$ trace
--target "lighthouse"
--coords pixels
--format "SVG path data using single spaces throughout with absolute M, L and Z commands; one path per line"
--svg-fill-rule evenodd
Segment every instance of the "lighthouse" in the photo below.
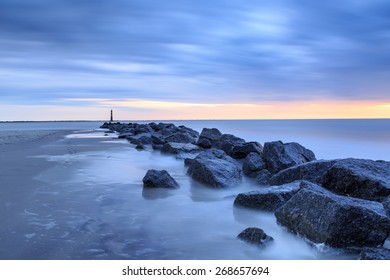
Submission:
M 110 122 L 113 122 L 113 110 L 111 110 L 110 118 Z

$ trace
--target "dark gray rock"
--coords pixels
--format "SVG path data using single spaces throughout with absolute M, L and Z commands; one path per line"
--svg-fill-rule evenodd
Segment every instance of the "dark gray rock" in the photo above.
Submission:
M 209 149 L 212 147 L 212 144 L 209 139 L 205 138 L 199 138 L 198 142 L 197 140 L 197 145 L 202 148 Z
M 246 242 L 262 247 L 273 240 L 273 238 L 265 233 L 262 229 L 253 227 L 245 229 L 236 237 Z
M 242 174 L 241 169 L 237 162 L 222 151 L 213 149 L 207 151 L 201 152 L 192 162 L 188 170 L 188 174 L 195 180 L 212 187 L 219 188 L 223 188 L 232 187 L 237 185 L 241 183 L 242 178 Z
M 137 144 L 135 148 L 138 150 L 144 150 L 145 148 L 146 147 L 141 144 Z
M 365 249 L 361 251 L 359 259 L 362 260 L 390 260 L 390 250 L 385 248 L 363 248 Z
M 262 185 L 270 185 L 271 173 L 266 169 L 265 169 L 258 172 L 257 175 L 255 179 L 257 184 Z
M 161 137 L 163 136 L 157 135 L 157 133 L 151 136 L 152 142 L 152 144 L 157 145 L 163 145 L 167 142 Z
M 180 125 L 179 128 L 181 132 L 189 134 L 192 138 L 197 139 L 198 139 L 200 135 L 199 132 L 195 130 L 190 128 L 183 125 Z
M 248 154 L 252 153 L 256 153 L 260 155 L 262 154 L 263 147 L 262 146 L 262 145 L 257 142 L 247 142 L 234 147 L 233 146 L 232 153 L 232 157 L 235 158 L 246 158 Z
M 186 143 L 188 143 L 195 144 L 197 139 L 197 138 L 192 136 L 188 133 L 184 132 L 177 132 L 170 135 L 165 138 L 166 143 L 167 142 Z
M 152 143 L 151 135 L 143 135 L 139 137 L 130 138 L 132 139 L 127 138 L 130 142 L 131 143 L 135 145 L 151 145 Z
M 222 134 L 217 128 L 203 128 L 199 136 L 199 139 L 197 145 L 201 144 L 201 142 L 203 139 L 207 139 L 211 144 L 211 146 L 215 144 L 220 138 Z M 203 143 L 205 143 L 204 141 Z M 205 146 L 204 148 L 206 148 Z
M 229 134 L 223 134 L 220 138 L 215 144 L 214 146 L 219 149 L 223 150 L 224 152 L 230 156 L 232 156 L 234 147 L 243 145 L 247 142 L 245 140 L 236 136 Z
M 390 196 L 389 196 L 383 200 L 382 204 L 385 210 L 388 217 L 390 218 Z
M 143 179 L 143 183 L 144 187 L 149 188 L 179 188 L 179 185 L 174 178 L 172 178 L 170 174 L 165 170 L 155 170 L 151 169 L 153 170 L 148 170 L 146 174 Z
M 337 161 L 335 160 L 322 160 L 318 161 L 314 161 L 296 165 L 280 171 L 272 176 L 269 183 L 272 185 L 280 185 L 284 184 L 298 180 L 304 180 L 312 182 L 321 185 L 325 174 Z
M 234 207 L 242 207 L 260 210 L 269 211 L 274 211 L 285 204 L 294 194 L 298 192 L 300 188 L 299 182 L 297 183 L 292 183 L 287 185 L 262 188 L 259 190 L 246 193 L 242 193 L 238 194 L 234 202 Z
M 277 222 L 291 231 L 303 236 L 316 243 L 324 243 L 333 247 L 366 246 L 382 246 L 390 231 L 390 221 L 387 217 L 381 203 L 337 195 L 319 186 L 309 182 L 302 181 L 300 190 L 289 200 L 281 207 L 275 211 Z
M 379 201 L 390 195 L 390 162 L 359 159 L 351 159 L 346 159 L 340 160 L 329 169 L 324 176 L 323 183 L 323 187 L 339 194 L 351 196 L 364 199 Z
M 161 150 L 162 153 L 176 154 L 187 153 L 195 153 L 200 151 L 200 149 L 198 146 L 188 143 L 181 143 L 169 142 L 164 144 Z
M 266 168 L 266 164 L 260 155 L 260 154 L 252 152 L 253 153 L 248 154 L 245 159 L 243 163 L 243 172 L 245 175 L 253 178 L 257 176 L 259 171 L 260 171 Z
M 294 142 L 290 143 L 284 143 L 280 141 L 276 141 L 272 142 L 268 142 L 264 143 L 263 154 L 263 158 L 267 164 L 267 169 L 273 174 L 290 167 L 296 165 L 312 161 L 316 159 L 314 153 L 299 144 Z

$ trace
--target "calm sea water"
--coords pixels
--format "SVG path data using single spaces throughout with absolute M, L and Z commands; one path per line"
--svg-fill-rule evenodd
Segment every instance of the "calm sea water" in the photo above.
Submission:
M 350 120 L 223 120 L 163 121 L 164 122 L 171 122 L 177 125 L 185 125 L 194 129 L 200 132 L 205 127 L 211 128 L 216 127 L 223 133 L 229 133 L 243 138 L 248 141 L 257 141 L 262 144 L 268 141 L 280 140 L 284 142 L 297 142 L 312 150 L 316 155 L 318 159 L 330 159 L 351 157 L 372 159 L 377 160 L 390 160 L 390 119 L 352 119 Z M 18 123 L 0 123 L 0 131 L 47 130 L 85 130 L 98 128 L 102 123 L 100 122 L 22 122 Z
M 85 122 L 81 123 L 28 123 L 0 124 L 0 131 L 52 130 L 65 129 L 74 130 L 62 141 L 46 149 L 37 157 L 53 163 L 51 167 L 33 178 L 40 183 L 36 187 L 22 186 L 7 186 L 13 189 L 17 187 L 23 189 L 23 196 L 27 197 L 24 204 L 18 204 L 18 196 L 8 197 L 3 185 L 0 207 L 8 210 L 7 217 L 2 225 L 0 240 L 0 258 L 47 259 L 335 259 L 350 258 L 351 256 L 319 244 L 313 245 L 279 227 L 272 213 L 233 208 L 233 201 L 237 194 L 259 188 L 251 181 L 245 178 L 243 183 L 235 188 L 226 190 L 216 190 L 204 187 L 191 180 L 186 174 L 186 168 L 181 160 L 162 155 L 157 151 L 137 151 L 126 140 L 116 140 L 96 129 L 100 126 L 101 122 Z M 178 125 L 183 124 L 199 131 L 204 127 L 217 127 L 224 133 L 231 133 L 250 141 L 262 142 L 277 140 L 299 142 L 316 153 L 318 158 L 329 158 L 354 157 L 390 160 L 389 120 L 323 120 L 317 121 L 193 121 L 173 122 Z M 165 169 L 180 183 L 180 190 L 143 190 L 142 179 L 148 169 Z M 246 227 L 259 227 L 274 238 L 274 243 L 262 250 L 237 240 L 236 236 Z M 59 154 L 58 149 L 65 151 Z

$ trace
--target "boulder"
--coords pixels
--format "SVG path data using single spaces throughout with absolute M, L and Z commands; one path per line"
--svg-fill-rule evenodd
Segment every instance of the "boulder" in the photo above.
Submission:
M 300 187 L 300 183 L 294 183 L 286 185 L 275 187 L 270 187 L 262 188 L 259 190 L 246 193 L 242 193 L 238 194 L 234 202 L 234 207 L 242 207 L 254 209 L 259 210 L 270 211 L 274 211 L 286 203 L 293 195 L 299 191 Z
M 300 190 L 289 200 L 281 207 L 276 210 L 275 214 L 278 223 L 293 232 L 303 236 L 316 243 L 324 243 L 333 247 L 366 246 L 382 246 L 390 231 L 390 221 L 387 217 L 381 203 L 337 195 L 319 186 L 309 182 L 302 181 Z
M 135 145 L 151 145 L 152 143 L 152 139 L 150 134 L 142 134 L 142 136 L 136 137 L 138 136 L 134 136 L 130 138 L 127 138 L 127 140 L 131 143 Z
M 266 168 L 266 164 L 262 158 L 258 153 L 250 152 L 246 157 L 243 163 L 243 172 L 246 176 L 253 177 L 253 178 L 257 176 L 259 171 L 260 171 Z
M 198 144 L 206 143 L 207 143 L 202 140 L 208 140 L 210 143 L 212 147 L 220 138 L 222 134 L 217 128 L 203 128 L 199 136 L 199 141 L 198 139 L 197 145 L 202 146 Z M 206 148 L 205 146 L 204 148 Z
M 206 149 L 210 149 L 212 146 L 212 144 L 210 140 L 206 138 L 199 138 L 199 139 L 196 144 L 200 147 Z
M 241 183 L 242 178 L 242 174 L 241 169 L 237 162 L 222 151 L 213 149 L 207 151 L 201 152 L 192 162 L 188 169 L 188 174 L 195 180 L 210 186 L 217 188 L 225 188 L 235 186 Z
M 351 196 L 364 199 L 380 201 L 390 195 L 390 162 L 382 161 L 377 161 L 362 159 L 354 159 L 351 158 L 340 160 L 329 169 L 324 176 L 323 183 L 323 187 L 339 194 Z
M 389 196 L 383 200 L 382 204 L 385 210 L 388 217 L 390 218 L 390 196 Z
M 321 185 L 325 173 L 338 161 L 334 160 L 320 160 L 318 161 L 314 161 L 296 165 L 280 171 L 272 176 L 270 180 L 270 185 L 280 185 L 284 184 L 298 180 L 304 180 L 312 182 Z
M 199 147 L 195 145 L 188 143 L 181 143 L 169 142 L 164 144 L 161 150 L 162 153 L 176 154 L 187 153 L 195 153 L 200 151 Z
M 234 147 L 243 145 L 247 142 L 243 139 L 230 134 L 223 134 L 220 138 L 215 144 L 214 146 L 219 149 L 224 151 L 224 152 L 230 156 L 232 156 Z
M 143 186 L 147 188 L 179 188 L 179 185 L 174 178 L 172 178 L 170 174 L 165 170 L 155 170 L 151 169 L 153 170 L 148 170 L 146 174 L 143 179 Z
M 362 260 L 390 260 L 390 250 L 385 248 L 363 248 L 365 249 L 361 251 L 359 259 Z
M 273 174 L 290 167 L 296 165 L 312 161 L 316 159 L 314 153 L 299 144 L 294 142 L 290 143 L 284 143 L 280 141 L 276 141 L 272 142 L 268 142 L 264 143 L 263 154 L 263 158 L 267 164 L 267 169 Z
M 166 143 L 167 142 L 186 143 L 196 144 L 195 143 L 197 139 L 198 138 L 196 138 L 192 136 L 188 133 L 184 132 L 177 132 L 170 135 L 165 138 Z
M 232 157 L 235 158 L 246 158 L 248 154 L 252 153 L 256 153 L 260 155 L 262 154 L 263 147 L 262 146 L 262 145 L 257 142 L 247 142 L 234 147 L 233 146 L 232 153 Z
M 265 233 L 262 229 L 254 227 L 253 227 L 245 229 L 236 237 L 246 242 L 262 247 L 273 240 L 273 238 Z
M 255 179 L 257 184 L 262 185 L 270 185 L 271 173 L 266 169 L 263 170 L 258 172 L 256 177 Z

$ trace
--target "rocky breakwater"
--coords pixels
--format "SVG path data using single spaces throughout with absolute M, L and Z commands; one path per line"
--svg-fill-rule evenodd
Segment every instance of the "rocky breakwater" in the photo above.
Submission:
M 244 176 L 258 185 L 258 190 L 246 193 L 238 193 L 233 206 L 273 212 L 279 225 L 313 243 L 320 243 L 354 252 L 362 259 L 389 259 L 389 250 L 383 246 L 390 233 L 390 162 L 358 159 L 317 160 L 313 152 L 298 143 L 284 143 L 280 141 L 266 142 L 263 146 L 255 141 L 249 142 L 234 135 L 221 133 L 217 128 L 204 128 L 200 133 L 190 128 L 167 123 L 135 124 L 105 123 L 102 127 L 118 132 L 118 138 L 125 138 L 134 145 L 161 150 L 162 153 L 171 154 L 183 159 L 188 168 L 187 174 L 194 180 L 213 188 L 228 188 L 240 185 Z M 245 231 L 245 238 L 251 242 L 252 235 L 256 236 L 255 242 L 259 243 L 264 237 L 261 229 L 256 229 L 256 235 L 251 228 L 248 235 Z

